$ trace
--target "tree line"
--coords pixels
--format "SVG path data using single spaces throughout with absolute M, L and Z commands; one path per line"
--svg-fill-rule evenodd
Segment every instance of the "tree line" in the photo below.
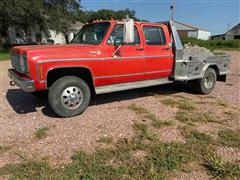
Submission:
M 4 37 L 8 36 L 9 32 L 9 28 L 15 26 L 22 29 L 27 34 L 32 32 L 37 33 L 44 33 L 47 35 L 49 34 L 49 30 L 55 30 L 58 32 L 66 33 L 71 25 L 77 21 L 84 23 L 90 22 L 94 20 L 99 19 L 108 20 L 112 18 L 117 19 L 123 19 L 127 16 L 136 20 L 140 20 L 136 16 L 136 11 L 129 9 L 115 11 L 113 10 L 102 9 L 97 11 L 91 11 L 85 10 L 81 5 L 81 0 L 0 0 L 0 45 Z

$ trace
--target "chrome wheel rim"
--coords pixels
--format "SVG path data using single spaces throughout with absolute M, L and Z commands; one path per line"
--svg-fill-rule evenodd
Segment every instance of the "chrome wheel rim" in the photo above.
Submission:
M 213 86 L 214 80 L 214 78 L 212 74 L 208 74 L 205 78 L 204 80 L 204 84 L 207 89 L 209 89 Z
M 69 87 L 68 87 L 62 92 L 61 97 L 61 101 L 63 106 L 68 109 L 74 109 L 78 108 L 81 104 L 83 100 L 83 93 L 81 89 L 77 87 L 73 86 Z

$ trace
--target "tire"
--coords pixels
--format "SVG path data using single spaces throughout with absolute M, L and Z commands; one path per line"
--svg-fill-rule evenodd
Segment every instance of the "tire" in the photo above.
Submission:
M 49 104 L 55 113 L 61 117 L 72 117 L 80 114 L 84 112 L 88 106 L 90 102 L 91 96 L 91 92 L 89 87 L 87 83 L 81 79 L 77 77 L 73 76 L 66 76 L 61 78 L 54 82 L 50 89 L 48 96 Z
M 207 95 L 211 93 L 214 89 L 216 84 L 217 77 L 216 72 L 214 69 L 210 68 L 208 68 L 205 72 L 203 78 L 202 78 L 198 80 L 191 81 L 189 82 L 190 88 L 196 91 L 201 94 Z M 208 83 L 206 82 L 209 81 Z
M 42 99 L 47 99 L 48 97 L 48 90 L 43 90 L 45 91 L 36 91 L 31 93 L 37 98 Z

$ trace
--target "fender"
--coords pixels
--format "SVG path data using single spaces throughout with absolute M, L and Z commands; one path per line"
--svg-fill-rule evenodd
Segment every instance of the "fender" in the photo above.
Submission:
M 203 67 L 201 74 L 201 77 L 203 77 L 207 69 L 211 66 L 216 66 L 218 71 L 217 72 L 215 68 L 214 70 L 215 70 L 217 75 L 219 75 L 219 69 L 220 69 L 218 65 L 219 64 L 213 63 L 206 63 Z

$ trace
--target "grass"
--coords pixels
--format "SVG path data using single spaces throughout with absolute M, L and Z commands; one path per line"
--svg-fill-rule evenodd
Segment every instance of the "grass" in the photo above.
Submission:
M 25 161 L 19 164 L 9 164 L 5 166 L 0 169 L 0 176 L 6 175 L 10 175 L 11 173 L 11 179 L 35 179 L 41 177 L 42 177 L 42 180 L 45 177 L 50 177 L 53 171 L 49 164 L 48 163 L 44 161 L 30 160 L 23 160 Z
M 230 83 L 225 83 L 226 86 L 234 86 L 234 84 Z
M 206 48 L 211 50 L 218 49 L 223 49 L 236 50 L 240 50 L 240 41 L 238 40 L 227 40 L 223 41 L 219 40 L 207 40 L 207 41 L 195 39 L 196 38 L 184 38 L 180 40 L 183 42 L 181 43 L 185 44 L 189 42 L 192 42 L 190 43 L 195 44 Z
M 160 127 L 170 126 L 174 125 L 174 122 L 170 120 L 166 121 L 160 120 L 155 120 L 154 122 L 153 120 L 152 126 L 156 128 L 162 128 Z
M 228 104 L 226 102 L 222 101 L 221 102 L 219 99 L 218 104 L 223 107 L 228 107 Z
M 137 130 L 139 137 L 139 138 L 143 139 L 144 138 L 148 140 L 152 140 L 151 141 L 156 140 L 156 138 L 157 138 L 155 134 L 150 131 L 147 125 L 148 124 L 140 123 L 134 123 L 134 126 L 133 126 L 135 130 Z
M 237 131 L 224 130 L 219 133 L 219 138 L 216 140 L 204 133 L 199 132 L 192 127 L 185 125 L 180 127 L 181 134 L 185 137 L 186 143 L 170 142 L 165 143 L 161 141 L 156 134 L 152 132 L 152 127 L 159 127 L 171 125 L 168 121 L 163 121 L 146 109 L 133 103 L 128 108 L 133 111 L 141 118 L 149 119 L 151 123 L 146 122 L 135 122 L 133 126 L 136 133 L 131 139 L 124 138 L 113 142 L 111 137 L 103 137 L 99 138 L 98 142 L 105 143 L 111 143 L 111 147 L 98 147 L 94 152 L 88 153 L 80 150 L 74 153 L 70 163 L 61 165 L 56 167 L 50 165 L 48 161 L 44 160 L 34 160 L 25 158 L 18 164 L 9 164 L 0 168 L 0 176 L 6 175 L 11 179 L 164 179 L 170 174 L 177 172 L 181 172 L 186 169 L 185 165 L 193 163 L 206 168 L 213 176 L 222 178 L 227 177 L 235 177 L 239 176 L 239 167 L 235 164 L 212 158 L 214 154 L 215 150 L 219 143 L 223 144 L 228 143 L 235 146 L 240 137 Z M 46 133 L 48 129 L 41 128 L 37 132 L 45 135 L 39 137 L 45 137 Z M 189 112 L 190 120 L 196 116 L 195 112 L 191 111 Z M 135 155 L 139 152 L 144 152 L 144 156 L 140 158 Z M 204 116 L 203 122 L 210 121 L 208 115 Z
M 0 155 L 4 153 L 10 149 L 10 147 L 6 146 L 0 146 Z
M 228 110 L 224 111 L 224 114 L 228 115 L 229 117 L 233 119 L 233 118 L 237 118 L 238 117 L 238 113 L 235 112 L 231 110 Z
M 165 105 L 167 105 L 173 107 L 178 107 L 180 109 L 184 110 L 188 110 L 188 111 L 196 109 L 195 105 L 194 103 L 190 101 L 185 99 L 175 100 L 171 98 L 169 98 L 161 100 L 161 103 Z
M 46 137 L 47 135 L 47 131 L 50 129 L 48 127 L 45 127 L 41 128 L 37 129 L 37 130 L 34 135 L 35 135 L 35 138 L 38 139 L 42 139 Z
M 217 120 L 214 116 L 206 112 L 201 113 L 195 112 L 179 111 L 176 114 L 176 119 L 182 122 L 187 122 L 185 123 L 192 122 L 202 122 L 206 123 L 208 122 L 221 123 L 221 122 Z
M 238 175 L 238 170 L 235 166 L 224 166 L 224 172 L 218 172 L 218 164 L 209 160 L 213 153 L 212 144 L 213 146 L 214 141 L 210 136 L 188 128 L 183 128 L 186 139 L 186 144 L 173 142 L 165 143 L 155 138 L 151 138 L 153 134 L 147 125 L 143 123 L 135 123 L 134 128 L 137 133 L 133 138 L 129 139 L 124 138 L 119 140 L 110 147 L 106 148 L 99 148 L 95 151 L 91 153 L 87 153 L 82 151 L 77 151 L 72 157 L 72 161 L 71 163 L 55 167 L 50 166 L 48 162 L 44 160 L 38 160 L 24 159 L 24 161 L 18 164 L 9 164 L 0 168 L 0 176 L 8 175 L 10 179 L 91 179 L 165 179 L 168 174 L 172 172 L 180 172 L 184 169 L 184 165 L 188 163 L 196 162 L 205 166 L 213 175 L 220 174 L 222 178 L 229 174 L 234 177 Z M 140 158 L 133 155 L 140 151 L 144 152 L 144 156 Z M 209 161 L 205 161 L 206 158 Z
M 234 131 L 229 129 L 225 129 L 220 131 L 219 130 L 218 137 L 218 142 L 223 145 L 226 146 L 231 147 L 235 147 L 240 148 L 240 130 L 238 130 Z
M 132 104 L 127 108 L 133 111 L 139 116 L 142 118 L 144 118 L 152 121 L 152 123 L 153 127 L 158 128 L 160 128 L 164 126 L 170 126 L 174 124 L 174 122 L 170 120 L 162 120 L 157 117 L 157 116 L 146 109 L 142 107 L 135 104 Z
M 104 136 L 102 137 L 101 137 L 96 141 L 98 142 L 107 144 L 111 144 L 113 142 L 113 138 L 112 137 Z
M 9 50 L 0 50 L 0 61 L 5 60 L 9 60 L 10 58 L 10 54 Z
M 221 157 L 213 156 L 214 157 L 210 157 L 205 164 L 205 166 L 214 177 L 214 178 L 225 179 L 234 179 L 234 177 L 239 177 L 240 175 L 240 164 L 229 162 L 222 159 Z

